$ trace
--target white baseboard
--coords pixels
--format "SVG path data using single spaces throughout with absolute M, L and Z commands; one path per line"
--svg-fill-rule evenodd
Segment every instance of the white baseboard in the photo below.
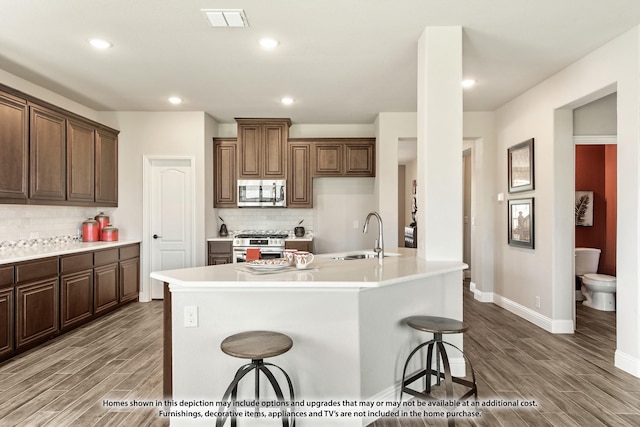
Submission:
M 570 334 L 574 333 L 574 324 L 572 319 L 563 319 L 555 320 L 541 314 L 529 308 L 501 296 L 494 294 L 494 303 L 499 306 L 538 326 L 543 329 L 549 332 L 559 334 Z
M 640 377 L 640 359 L 634 357 L 625 353 L 621 352 L 620 350 L 616 350 L 615 353 L 614 364 L 616 367 L 633 375 L 636 377 Z
M 395 409 L 398 407 L 388 406 L 388 402 L 399 402 L 400 398 L 401 381 L 399 381 L 395 384 L 385 389 L 366 400 L 370 402 L 379 402 L 379 404 L 374 406 L 375 409 L 387 411 Z M 452 375 L 455 376 L 464 377 L 466 369 L 464 357 L 460 356 L 458 357 L 453 357 L 449 359 Z M 362 426 L 366 426 L 375 421 L 378 418 L 364 417 Z M 403 397 L 403 401 L 410 399 L 410 395 L 405 394 Z M 407 375 L 409 377 L 416 372 L 413 372 Z M 450 354 L 448 350 L 446 354 Z M 421 379 L 420 384 L 423 384 Z
M 485 292 L 478 290 L 475 283 L 474 282 L 470 282 L 470 290 L 474 295 L 474 299 L 481 302 L 493 302 L 494 296 L 495 295 L 491 292 Z

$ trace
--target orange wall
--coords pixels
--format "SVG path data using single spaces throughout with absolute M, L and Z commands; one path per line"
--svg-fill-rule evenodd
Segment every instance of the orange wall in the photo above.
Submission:
M 576 247 L 593 247 L 602 249 L 598 273 L 616 275 L 616 237 L 617 193 L 616 181 L 617 171 L 617 145 L 576 145 L 576 191 L 594 191 L 594 210 L 593 227 L 575 226 L 575 239 Z

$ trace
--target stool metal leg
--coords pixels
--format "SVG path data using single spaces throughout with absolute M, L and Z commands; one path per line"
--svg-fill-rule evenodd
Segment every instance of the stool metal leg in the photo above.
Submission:
M 255 365 L 251 364 L 244 365 L 237 370 L 233 380 L 226 390 L 221 401 L 224 402 L 228 400 L 231 395 L 234 405 L 233 405 L 228 408 L 235 408 L 235 403 L 237 395 L 237 388 L 239 383 L 242 378 L 250 372 L 255 369 Z M 228 417 L 218 417 L 216 421 L 216 427 L 222 427 L 226 421 Z M 235 427 L 236 424 L 235 417 L 232 417 L 231 424 Z M 224 412 L 224 406 L 219 406 L 219 412 Z
M 286 372 L 278 366 L 270 363 L 264 363 L 262 359 L 256 359 L 250 364 L 245 365 L 238 369 L 231 383 L 226 390 L 221 401 L 224 402 L 230 398 L 231 404 L 228 409 L 235 409 L 235 404 L 237 397 L 238 386 L 243 377 L 255 369 L 255 375 L 254 380 L 256 405 L 259 405 L 259 401 L 260 393 L 259 389 L 260 385 L 259 375 L 261 371 L 266 376 L 274 391 L 278 400 L 284 402 L 284 396 L 281 388 L 272 372 L 267 366 L 272 366 L 280 370 L 286 379 L 289 389 L 291 405 L 281 407 L 283 427 L 295 427 L 295 417 L 286 416 L 286 409 L 290 406 L 293 411 L 293 402 L 295 399 L 292 381 Z M 216 427 L 223 427 L 228 417 L 218 417 L 216 421 Z M 237 427 L 237 422 L 236 417 L 231 417 L 231 427 Z M 220 406 L 219 411 L 223 412 L 226 407 Z M 259 406 L 256 406 L 256 411 L 259 411 Z

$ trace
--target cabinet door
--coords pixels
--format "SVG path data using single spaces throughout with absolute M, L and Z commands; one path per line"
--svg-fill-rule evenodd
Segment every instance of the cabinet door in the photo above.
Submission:
M 262 133 L 263 142 L 262 161 L 262 178 L 273 178 L 286 179 L 286 144 L 288 137 L 288 126 L 284 124 L 265 124 Z
M 232 262 L 232 242 L 228 241 L 209 241 L 208 244 L 208 265 L 212 265 L 227 264 Z
M 288 155 L 289 159 L 288 169 L 287 198 L 287 207 L 298 208 L 309 208 L 313 207 L 313 200 L 311 174 L 311 146 L 307 143 L 289 143 Z
M 117 206 L 118 202 L 118 143 L 116 134 L 100 129 L 96 131 L 95 173 L 95 202 L 101 206 Z
M 375 143 L 347 143 L 345 146 L 345 175 L 350 176 L 361 176 L 370 177 L 375 176 Z
M 66 120 L 62 115 L 35 104 L 30 104 L 30 198 L 34 200 L 41 200 L 64 201 L 66 196 Z
M 101 314 L 114 308 L 118 305 L 118 264 L 116 263 L 94 268 L 94 311 L 96 315 Z
M 0 91 L 0 146 L 2 150 L 2 156 L 0 156 L 0 199 L 8 198 L 13 203 L 24 203 L 28 196 L 28 161 L 29 157 L 28 148 L 28 124 L 27 105 L 26 101 Z
M 258 124 L 242 124 L 238 126 L 239 166 L 239 178 L 258 179 L 262 177 L 261 163 L 262 133 L 262 126 Z
M 80 324 L 90 319 L 93 314 L 93 270 L 92 269 L 61 276 L 60 287 L 61 285 L 61 328 L 64 330 Z
M 0 289 L 0 360 L 11 355 L 14 350 L 14 290 L 12 286 L 8 288 Z
M 319 142 L 314 144 L 313 175 L 316 176 L 342 176 L 343 172 L 343 156 L 344 144 L 328 142 Z
M 214 140 L 214 207 L 237 207 L 237 140 Z
M 59 329 L 59 294 L 58 277 L 50 278 L 30 283 L 26 283 L 16 286 L 16 350 L 37 342 L 42 341 L 58 333 Z
M 95 131 L 93 127 L 87 124 L 71 120 L 67 120 L 67 201 L 87 202 L 92 205 L 94 201 L 94 192 L 95 184 L 94 180 L 95 172 Z
M 120 297 L 120 303 L 137 300 L 139 292 L 140 274 L 140 265 L 139 258 L 133 258 L 120 262 L 119 269 Z

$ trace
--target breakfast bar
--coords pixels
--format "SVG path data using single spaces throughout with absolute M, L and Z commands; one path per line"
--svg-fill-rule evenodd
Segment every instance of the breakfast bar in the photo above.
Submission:
M 171 397 L 175 407 L 178 402 L 193 402 L 192 412 L 201 411 L 201 416 L 176 416 L 171 418 L 171 425 L 205 425 L 212 420 L 203 416 L 207 410 L 218 410 L 213 407 L 199 407 L 198 403 L 219 401 L 242 361 L 224 354 L 219 345 L 228 336 L 245 331 L 266 330 L 284 333 L 293 339 L 293 346 L 287 353 L 268 360 L 281 367 L 290 375 L 304 416 L 296 418 L 297 426 L 344 425 L 361 426 L 371 421 L 373 412 L 359 412 L 361 408 L 344 408 L 347 401 L 361 406 L 367 402 L 376 409 L 384 409 L 389 402 L 397 401 L 403 363 L 411 349 L 431 337 L 406 326 L 404 319 L 414 315 L 428 315 L 462 319 L 462 271 L 467 265 L 457 261 L 430 261 L 417 257 L 415 249 L 390 248 L 383 260 L 354 252 L 320 255 L 303 271 L 293 268 L 275 272 L 253 271 L 241 263 L 157 272 L 150 276 L 165 283 L 165 397 Z M 452 370 L 464 368 L 462 361 L 452 357 Z M 455 336 L 452 342 L 461 347 L 463 338 Z M 308 408 L 309 402 L 321 402 L 319 408 Z M 350 416 L 336 416 L 340 411 L 353 412 Z M 338 408 L 322 407 L 333 402 L 339 403 Z M 337 418 L 329 423 L 327 417 Z

